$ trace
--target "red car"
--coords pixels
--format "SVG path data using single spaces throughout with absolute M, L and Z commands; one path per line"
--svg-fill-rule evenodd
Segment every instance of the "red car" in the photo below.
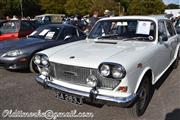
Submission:
M 39 25 L 36 21 L 20 20 L 12 20 L 8 21 L 4 21 L 0 23 L 0 41 L 4 40 L 17 39 L 21 37 L 25 37 L 34 31 Z

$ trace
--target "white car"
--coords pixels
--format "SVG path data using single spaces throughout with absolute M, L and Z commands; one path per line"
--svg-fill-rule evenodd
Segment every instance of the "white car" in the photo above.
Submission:
M 177 69 L 178 64 L 180 44 L 177 33 L 171 22 L 167 19 L 161 16 L 125 16 L 121 17 L 117 17 L 103 18 L 96 23 L 86 40 L 72 43 L 45 50 L 36 54 L 34 61 L 38 68 L 40 73 L 36 78 L 36 80 L 44 85 L 57 90 L 57 97 L 64 100 L 74 103 L 79 104 L 86 102 L 110 105 L 117 105 L 128 108 L 129 113 L 134 116 L 141 116 L 145 111 L 150 99 L 150 94 L 152 87 L 172 64 Z

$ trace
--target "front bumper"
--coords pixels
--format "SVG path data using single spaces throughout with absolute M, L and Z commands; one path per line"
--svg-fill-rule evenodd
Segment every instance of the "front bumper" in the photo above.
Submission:
M 36 79 L 37 82 L 44 86 L 50 87 L 50 88 L 61 91 L 72 94 L 74 95 L 83 97 L 85 101 L 87 101 L 94 104 L 98 103 L 96 104 L 111 105 L 109 106 L 113 105 L 122 107 L 129 107 L 135 103 L 137 99 L 137 95 L 135 94 L 131 95 L 127 97 L 116 97 L 105 95 L 98 94 L 98 92 L 92 96 L 94 96 L 96 97 L 92 99 L 91 97 L 92 95 L 91 95 L 92 93 L 91 92 L 87 92 L 78 90 L 72 88 L 68 88 L 60 85 L 55 84 L 52 82 L 51 82 L 46 78 L 45 77 L 43 78 L 39 76 L 37 76 Z
M 0 68 L 10 69 L 14 70 L 12 69 L 24 69 L 29 67 L 29 57 L 27 56 L 19 56 L 15 57 L 0 57 Z

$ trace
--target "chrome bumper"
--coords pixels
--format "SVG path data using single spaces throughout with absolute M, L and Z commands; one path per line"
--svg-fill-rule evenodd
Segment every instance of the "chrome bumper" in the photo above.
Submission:
M 93 102 L 93 103 L 97 103 L 109 105 L 112 105 L 124 107 L 128 107 L 132 105 L 133 105 L 133 104 L 137 99 L 137 95 L 135 94 L 136 95 L 131 95 L 127 97 L 118 97 L 108 96 L 97 94 L 94 101 Z M 58 90 L 72 94 L 79 96 L 81 96 L 88 101 L 92 102 L 90 98 L 90 92 L 87 92 L 76 90 L 72 88 L 67 88 L 63 86 L 55 84 L 51 82 L 50 82 L 46 79 L 42 79 L 41 77 L 37 76 L 36 77 L 36 81 L 42 85 L 45 86 Z

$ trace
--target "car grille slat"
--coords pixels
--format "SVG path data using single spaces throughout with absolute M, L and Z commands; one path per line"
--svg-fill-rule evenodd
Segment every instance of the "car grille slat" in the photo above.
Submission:
M 101 76 L 99 74 L 97 69 L 81 67 L 75 66 L 67 65 L 56 63 L 51 62 L 50 65 L 50 75 L 51 77 L 56 79 L 62 81 L 70 83 L 84 85 L 84 86 L 88 86 L 88 84 L 86 82 L 87 77 L 92 74 L 92 75 L 96 76 L 97 79 L 99 84 L 98 87 L 103 88 L 112 89 L 116 87 L 120 82 L 120 80 L 116 80 L 109 78 L 104 78 Z

